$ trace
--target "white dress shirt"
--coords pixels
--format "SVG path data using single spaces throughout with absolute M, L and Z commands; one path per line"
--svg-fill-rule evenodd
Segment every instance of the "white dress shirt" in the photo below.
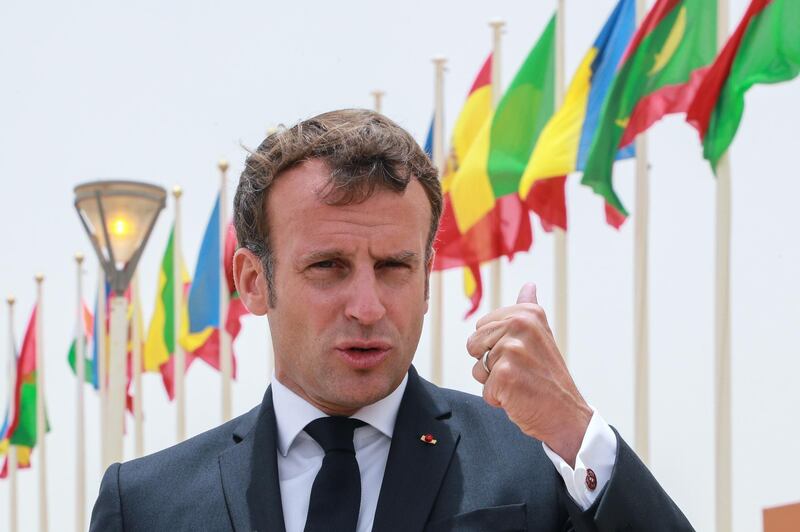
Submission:
M 311 421 L 327 415 L 281 384 L 273 374 L 272 383 L 272 394 L 278 434 L 277 459 L 282 506 L 286 532 L 302 532 L 305 526 L 313 482 L 322 465 L 325 452 L 303 429 Z M 352 417 L 368 423 L 354 431 L 354 446 L 361 477 L 361 502 L 357 528 L 357 532 L 369 532 L 372 528 L 380 490 L 387 461 L 396 418 L 408 378 L 407 374 L 400 385 L 388 396 L 359 410 Z
M 324 450 L 303 429 L 311 421 L 327 415 L 281 384 L 273 374 L 272 383 L 272 395 L 277 427 L 277 462 L 285 527 L 287 532 L 302 532 L 305 526 L 313 482 L 322 465 Z M 354 431 L 354 446 L 361 477 L 361 500 L 357 532 L 370 532 L 372 528 L 396 419 L 408 378 L 407 374 L 400 385 L 384 399 L 360 409 L 352 417 L 368 424 Z M 582 442 L 574 470 L 543 443 L 544 450 L 564 480 L 569 494 L 584 510 L 592 504 L 610 476 L 616 456 L 616 438 L 604 420 L 595 412 Z M 588 467 L 596 474 L 597 484 L 594 490 L 588 490 L 585 480 Z

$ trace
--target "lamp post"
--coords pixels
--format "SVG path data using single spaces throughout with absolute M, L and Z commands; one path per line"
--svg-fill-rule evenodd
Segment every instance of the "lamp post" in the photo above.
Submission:
M 123 459 L 123 430 L 125 403 L 125 368 L 127 345 L 127 302 L 124 296 L 159 213 L 165 206 L 166 192 L 162 187 L 134 181 L 112 180 L 91 182 L 76 186 L 74 205 L 105 273 L 113 294 L 110 306 L 110 337 L 108 385 L 107 436 L 105 442 L 107 449 L 105 467 Z

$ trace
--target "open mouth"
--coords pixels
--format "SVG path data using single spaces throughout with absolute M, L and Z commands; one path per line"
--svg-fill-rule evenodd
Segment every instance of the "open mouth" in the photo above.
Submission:
M 355 353 L 374 353 L 380 351 L 380 349 L 378 348 L 366 348 L 354 347 L 347 350 L 351 351 Z
M 355 369 L 369 369 L 378 365 L 386 358 L 391 350 L 391 345 L 384 342 L 342 342 L 336 348 L 337 352 L 347 365 Z

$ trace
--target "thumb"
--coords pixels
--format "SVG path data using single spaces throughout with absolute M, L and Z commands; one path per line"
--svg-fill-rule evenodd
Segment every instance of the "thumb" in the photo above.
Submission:
M 524 303 L 531 303 L 538 304 L 537 295 L 537 288 L 535 283 L 525 283 L 519 293 L 517 300 L 517 304 Z

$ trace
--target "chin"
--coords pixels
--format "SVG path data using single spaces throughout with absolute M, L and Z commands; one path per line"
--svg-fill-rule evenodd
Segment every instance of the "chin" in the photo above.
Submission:
M 397 385 L 394 380 L 386 376 L 366 376 L 366 378 L 345 379 L 351 384 L 345 382 L 338 386 L 336 390 L 331 390 L 331 396 L 337 398 L 336 403 L 349 409 L 358 409 L 381 400 L 390 394 L 395 390 Z M 398 383 L 403 379 L 400 376 Z

